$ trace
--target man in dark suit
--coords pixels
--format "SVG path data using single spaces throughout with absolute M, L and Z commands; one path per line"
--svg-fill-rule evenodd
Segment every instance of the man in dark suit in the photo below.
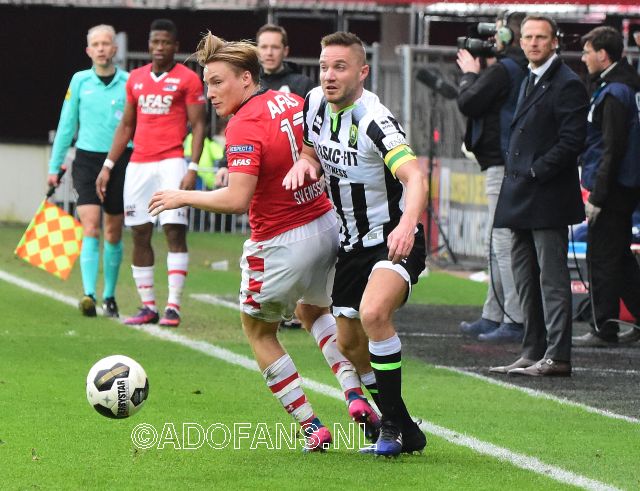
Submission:
M 588 99 L 586 90 L 578 76 L 559 59 L 556 53 L 558 46 L 557 27 L 553 19 L 545 16 L 527 16 L 522 23 L 521 45 L 529 62 L 529 75 L 523 83 L 513 121 L 506 160 L 505 177 L 501 190 L 494 222 L 496 227 L 506 227 L 512 229 L 512 261 L 515 282 L 524 316 L 525 332 L 521 357 L 510 365 L 491 368 L 490 372 L 532 376 L 571 376 L 571 302 L 570 279 L 567 262 L 568 225 L 579 223 L 586 218 L 580 192 L 577 159 L 585 142 Z

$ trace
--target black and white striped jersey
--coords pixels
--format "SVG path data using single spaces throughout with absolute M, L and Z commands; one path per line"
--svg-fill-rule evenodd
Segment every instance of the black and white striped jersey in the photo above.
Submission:
M 402 164 L 416 157 L 407 144 L 403 129 L 389 111 L 372 92 L 364 90 L 362 95 L 353 105 L 333 113 L 320 87 L 316 87 L 307 95 L 304 108 L 304 144 L 313 147 L 324 170 L 328 193 L 341 222 L 340 240 L 342 250 L 347 251 L 374 246 L 385 242 L 388 235 L 398 225 L 404 205 L 404 186 L 395 177 L 395 171 Z

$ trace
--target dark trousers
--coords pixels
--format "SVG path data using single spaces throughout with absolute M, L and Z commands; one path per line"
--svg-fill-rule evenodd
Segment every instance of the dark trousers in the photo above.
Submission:
M 570 278 L 567 260 L 568 238 L 568 231 L 566 227 L 561 228 L 533 230 L 512 230 L 512 264 L 515 283 L 524 317 L 524 336 L 522 348 L 522 357 L 533 360 L 549 359 L 569 362 L 571 358 L 571 338 L 572 320 Z
M 637 319 L 640 315 L 640 268 L 630 248 L 632 237 L 632 215 L 640 200 L 640 189 L 633 189 L 617 186 L 611 190 L 610 195 L 594 223 L 589 224 L 587 238 L 587 261 L 590 277 L 590 283 L 597 327 L 602 338 L 614 338 L 619 330 L 618 323 L 605 323 L 609 319 L 617 319 L 619 315 L 619 300 L 622 299 L 629 310 Z

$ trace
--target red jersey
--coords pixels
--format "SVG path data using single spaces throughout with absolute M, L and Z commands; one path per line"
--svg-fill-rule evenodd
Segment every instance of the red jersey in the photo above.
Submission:
M 249 218 L 252 231 L 251 241 L 263 241 L 292 229 L 309 223 L 333 208 L 324 191 L 324 180 L 316 182 L 294 191 L 284 189 L 281 182 L 300 154 L 302 144 L 303 124 L 303 99 L 296 95 L 269 90 L 254 96 L 246 102 L 230 120 L 226 130 L 226 148 L 229 172 L 241 172 L 257 176 L 258 180 L 250 205 Z
M 197 74 L 182 64 L 177 64 L 169 71 L 158 77 L 151 72 L 152 63 L 142 67 L 132 70 L 126 85 L 127 101 L 136 106 L 137 119 L 134 137 L 134 150 L 131 158 L 131 162 L 153 162 L 183 156 L 183 142 L 187 133 L 187 105 L 206 103 L 202 84 Z

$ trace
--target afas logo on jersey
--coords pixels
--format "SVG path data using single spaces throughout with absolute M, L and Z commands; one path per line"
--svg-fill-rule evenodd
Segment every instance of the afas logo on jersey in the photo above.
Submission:
M 227 150 L 227 153 L 241 153 L 252 152 L 254 149 L 253 145 L 247 144 L 239 144 L 237 145 L 230 145 Z
M 249 158 L 238 158 L 233 160 L 232 159 L 231 165 L 232 167 L 243 166 L 247 166 L 251 165 L 251 159 Z
M 172 95 L 163 95 L 150 94 L 146 95 L 140 95 L 138 99 L 138 105 L 142 114 L 169 114 L 172 103 L 173 97 Z

